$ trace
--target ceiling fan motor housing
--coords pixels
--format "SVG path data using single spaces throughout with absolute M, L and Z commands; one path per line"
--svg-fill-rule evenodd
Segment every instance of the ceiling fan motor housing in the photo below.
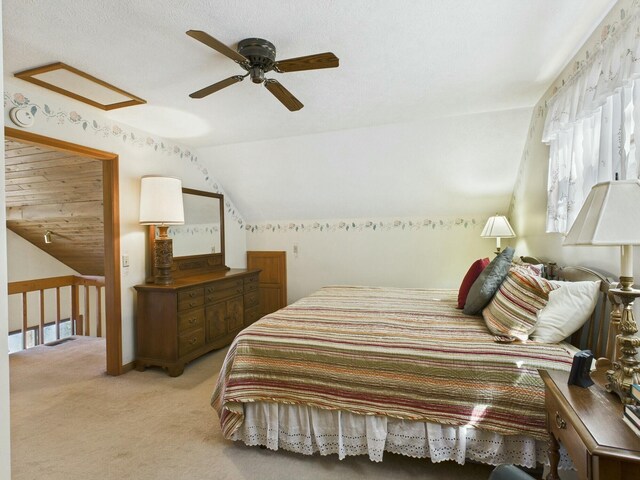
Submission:
M 270 42 L 266 40 L 258 38 L 248 38 L 238 42 L 238 52 L 249 60 L 250 64 L 246 65 L 241 64 L 242 67 L 250 73 L 251 78 L 254 83 L 261 83 L 265 80 L 264 73 L 273 70 L 275 64 L 276 50 L 275 46 Z

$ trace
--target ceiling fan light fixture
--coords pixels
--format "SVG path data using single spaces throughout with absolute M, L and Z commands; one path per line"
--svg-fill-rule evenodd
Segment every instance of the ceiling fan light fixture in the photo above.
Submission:
M 263 83 L 265 80 L 264 71 L 259 67 L 254 67 L 249 70 L 249 71 L 252 82 L 258 84 Z

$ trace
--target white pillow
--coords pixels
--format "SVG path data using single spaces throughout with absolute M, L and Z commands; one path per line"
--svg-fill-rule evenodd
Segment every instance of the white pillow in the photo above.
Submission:
M 557 281 L 550 282 L 561 287 L 550 292 L 547 305 L 538 312 L 536 328 L 531 335 L 531 339 L 538 342 L 551 343 L 557 343 L 568 337 L 580 328 L 590 317 L 597 303 L 600 285 L 600 281 L 565 282 Z

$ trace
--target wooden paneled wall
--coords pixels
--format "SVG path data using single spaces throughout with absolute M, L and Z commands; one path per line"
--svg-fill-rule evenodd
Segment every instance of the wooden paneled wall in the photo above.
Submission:
M 45 147 L 26 144 L 10 139 L 5 139 L 5 158 L 7 227 L 36 246 L 83 275 L 104 275 L 103 171 L 102 161 Z M 52 231 L 50 244 L 44 242 L 45 231 Z

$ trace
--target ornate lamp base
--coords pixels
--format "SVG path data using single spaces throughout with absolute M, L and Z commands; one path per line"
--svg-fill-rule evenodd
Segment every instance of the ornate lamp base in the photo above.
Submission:
M 635 298 L 640 296 L 640 290 L 632 289 L 626 285 L 621 289 L 610 289 L 610 293 L 620 298 L 623 307 L 619 327 L 619 333 L 616 337 L 619 355 L 617 361 L 613 362 L 613 368 L 606 373 L 607 381 L 606 390 L 618 394 L 623 404 L 633 404 L 634 400 L 631 396 L 631 384 L 640 382 L 640 363 L 636 358 L 637 352 L 636 348 L 640 346 L 640 339 L 634 335 L 638 330 L 633 313 L 633 303 Z
M 155 239 L 154 246 L 154 255 L 156 272 L 154 280 L 156 284 L 165 285 L 173 283 L 171 271 L 173 261 L 172 246 L 172 239 L 168 237 L 167 232 L 168 226 L 158 226 L 159 233 L 159 237 Z

